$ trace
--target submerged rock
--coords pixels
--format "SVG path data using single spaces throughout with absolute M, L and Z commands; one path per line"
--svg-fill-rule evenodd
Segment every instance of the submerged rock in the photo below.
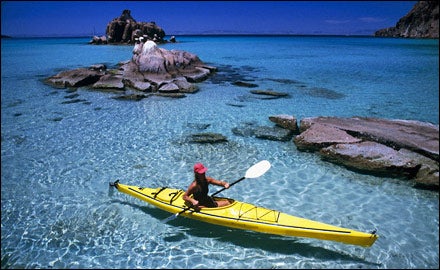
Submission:
M 127 95 L 124 95 L 113 97 L 113 99 L 131 101 L 139 101 L 143 99 L 148 97 L 149 96 L 138 94 L 131 94 Z
M 289 94 L 287 93 L 282 92 L 278 92 L 271 90 L 251 90 L 250 92 L 253 94 L 257 95 L 262 96 L 266 99 L 273 99 L 285 97 L 289 97 Z
M 252 122 L 246 122 L 242 123 L 238 126 L 231 129 L 232 133 L 239 136 L 245 137 L 249 137 L 254 136 L 255 132 L 255 129 L 258 127 L 256 123 Z
M 278 125 L 272 126 L 260 126 L 255 123 L 251 122 L 245 122 L 239 126 L 232 128 L 232 133 L 239 136 L 248 137 L 255 137 L 259 139 L 271 140 L 276 141 L 290 141 L 293 137 L 294 131 L 282 127 Z
M 187 138 L 189 143 L 221 143 L 228 142 L 228 138 L 223 135 L 218 133 L 211 133 L 207 132 L 209 133 L 201 133 L 193 134 L 191 135 Z
M 251 83 L 240 81 L 236 81 L 231 84 L 242 87 L 253 88 L 258 87 L 258 85 L 253 83 Z
M 279 141 L 288 141 L 292 139 L 293 135 L 293 131 L 276 126 L 268 127 L 270 126 L 261 126 L 254 129 L 254 136 L 257 138 L 270 140 Z

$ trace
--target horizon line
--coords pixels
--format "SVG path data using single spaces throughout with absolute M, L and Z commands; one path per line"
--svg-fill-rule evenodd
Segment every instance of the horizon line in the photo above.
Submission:
M 181 36 L 341 36 L 348 37 L 352 36 L 359 37 L 375 37 L 374 34 L 325 34 L 321 33 L 317 34 L 304 34 L 282 33 L 187 33 L 183 34 L 168 34 L 164 37 Z M 2 34 L 0 38 L 92 38 L 95 36 L 101 37 L 106 35 L 96 35 L 84 34 L 70 35 L 66 34 L 66 35 L 62 34 L 44 35 L 12 35 Z

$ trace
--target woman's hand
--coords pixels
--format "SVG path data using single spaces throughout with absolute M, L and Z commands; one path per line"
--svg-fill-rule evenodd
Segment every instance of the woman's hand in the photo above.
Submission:
M 230 185 L 228 184 L 230 183 L 224 182 L 223 181 L 223 185 L 225 188 L 229 188 Z
M 192 206 L 195 211 L 200 211 L 201 207 L 199 205 L 199 201 L 194 199 L 193 198 Z
M 199 201 L 194 199 L 192 201 L 192 205 L 195 209 L 196 208 L 199 206 Z

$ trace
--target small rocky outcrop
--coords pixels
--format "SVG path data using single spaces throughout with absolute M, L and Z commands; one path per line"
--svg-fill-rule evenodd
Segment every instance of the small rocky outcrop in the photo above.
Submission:
M 46 83 L 59 88 L 88 86 L 94 89 L 102 91 L 116 91 L 123 92 L 128 89 L 133 91 L 148 92 L 156 93 L 161 96 L 178 97 L 185 97 L 184 93 L 195 93 L 198 89 L 195 83 L 200 82 L 208 78 L 217 68 L 206 65 L 195 55 L 188 52 L 176 50 L 166 50 L 157 46 L 155 42 L 151 41 L 145 41 L 141 36 L 134 47 L 132 59 L 124 62 L 120 63 L 118 69 L 114 69 L 108 70 L 106 66 L 102 64 L 93 65 L 88 68 L 81 68 L 73 70 L 64 71 L 57 74 L 46 79 Z M 129 101 L 134 99 L 127 98 Z
M 415 187 L 438 190 L 439 186 L 439 126 L 424 122 L 408 120 L 367 118 L 356 117 L 350 118 L 327 117 L 303 118 L 300 123 L 300 134 L 294 138 L 294 142 L 299 150 L 317 152 L 321 155 L 322 159 L 359 171 L 370 174 L 409 179 L 415 179 Z
M 154 22 L 137 22 L 131 15 L 131 10 L 123 10 L 122 14 L 118 17 L 115 18 L 107 24 L 105 36 L 97 36 L 93 37 L 89 43 L 98 45 L 103 44 L 134 44 L 136 40 L 142 37 L 146 40 L 151 40 L 157 43 L 162 43 L 167 42 L 164 40 L 165 34 L 164 30 L 160 27 Z M 173 37 L 173 42 L 176 42 L 175 37 Z
M 46 82 L 53 86 L 57 88 L 76 87 L 81 87 L 93 84 L 97 82 L 105 73 L 106 68 L 103 70 L 97 70 L 92 67 L 87 68 L 81 68 L 73 70 L 63 71 L 47 79 Z
M 409 13 L 400 19 L 395 26 L 379 30 L 375 32 L 375 36 L 380 37 L 393 37 L 416 38 L 439 38 L 439 1 L 418 1 L 414 6 Z
M 101 36 L 95 36 L 97 35 L 93 36 L 91 41 L 89 41 L 89 44 L 100 45 L 108 44 L 107 37 L 105 35 Z
M 320 124 L 314 124 L 308 128 L 298 136 L 296 136 L 294 141 L 298 149 L 304 151 L 318 151 L 322 148 L 327 147 L 334 144 L 343 143 L 357 143 L 363 141 L 350 135 L 345 131 L 341 129 L 334 127 L 330 125 Z M 303 124 L 303 129 L 305 129 Z
M 297 134 L 299 133 L 299 129 L 297 124 L 297 120 L 295 116 L 284 114 L 280 114 L 282 115 L 277 115 L 269 116 L 269 120 L 274 123 L 278 126 L 292 131 L 295 133 L 293 134 Z

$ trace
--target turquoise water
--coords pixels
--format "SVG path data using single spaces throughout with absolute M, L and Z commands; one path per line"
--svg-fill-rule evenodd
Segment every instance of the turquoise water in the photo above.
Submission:
M 186 36 L 177 38 L 180 43 L 161 45 L 165 49 L 185 50 L 197 54 L 204 62 L 219 67 L 218 75 L 199 84 L 200 91 L 183 99 L 151 97 L 138 102 L 127 102 L 111 99 L 115 94 L 97 92 L 82 88 L 73 93 L 44 85 L 41 80 L 62 70 L 102 63 L 112 66 L 131 57 L 132 46 L 90 46 L 87 38 L 65 39 L 2 39 L 1 122 L 1 216 L 1 246 L 2 268 L 400 268 L 439 268 L 439 198 L 437 192 L 413 189 L 410 182 L 359 174 L 320 160 L 316 154 L 299 152 L 292 142 L 279 142 L 237 136 L 230 130 L 247 121 L 270 126 L 269 115 L 290 114 L 299 118 L 321 116 L 364 116 L 418 120 L 439 124 L 438 40 L 396 39 L 357 37 L 210 37 Z M 170 215 L 126 194 L 109 192 L 108 183 L 118 179 L 123 183 L 144 186 L 167 186 L 185 189 L 192 179 L 192 165 L 200 160 L 209 168 L 208 175 L 231 182 L 241 178 L 249 167 L 263 159 L 269 160 L 273 167 L 261 178 L 244 180 L 221 195 L 310 219 L 367 232 L 377 228 L 380 237 L 370 249 L 319 240 L 275 236 L 225 228 L 180 218 L 165 224 L 159 222 Z M 231 85 L 234 80 L 248 80 L 259 85 L 257 89 L 268 89 L 289 93 L 290 98 L 266 100 L 255 98 L 248 88 Z M 185 136 L 199 132 L 217 132 L 229 137 L 226 144 L 201 145 L 184 143 Z M 73 94 L 82 101 L 71 104 Z M 198 128 L 202 124 L 210 125 L 205 131 Z

